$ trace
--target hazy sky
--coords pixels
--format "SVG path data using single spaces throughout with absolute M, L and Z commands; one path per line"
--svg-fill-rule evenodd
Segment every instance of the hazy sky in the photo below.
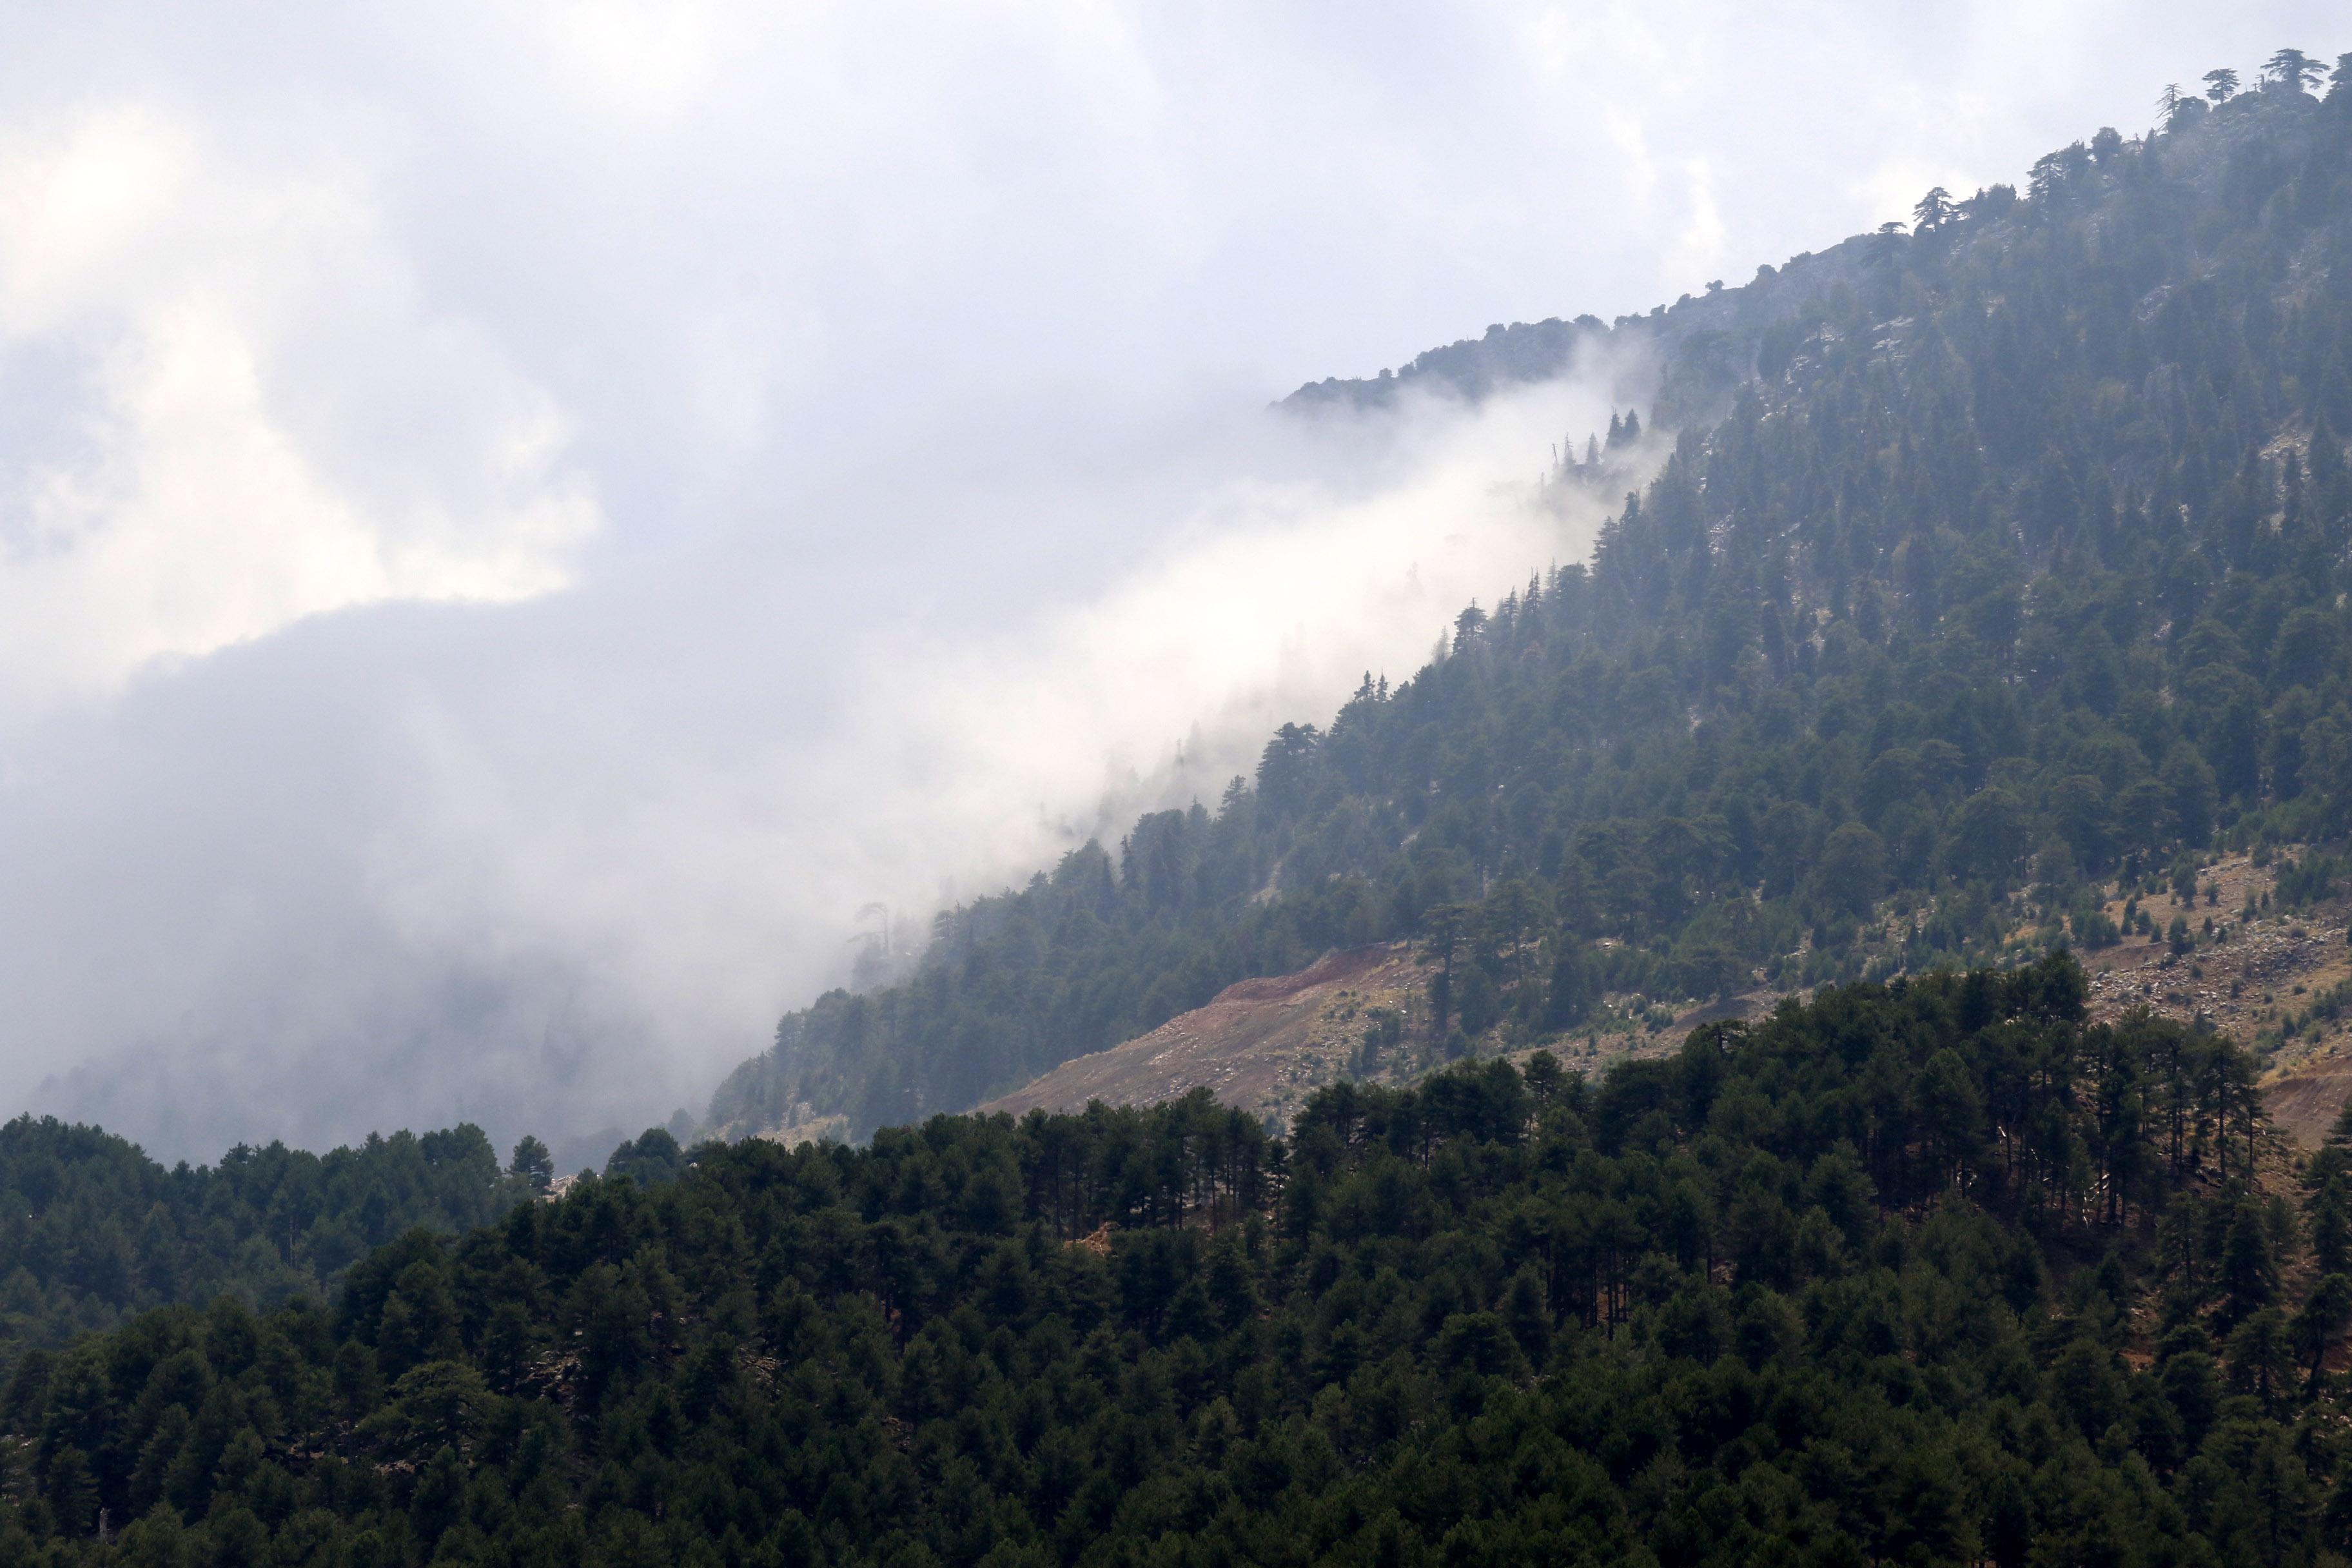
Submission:
M 1633 311 L 1900 216 L 1929 184 L 1972 190 L 2101 125 L 2145 127 L 2158 88 L 2291 45 L 2330 58 L 2352 41 L 2329 5 L 497 5 L 11 6 L 0 75 L 0 1106 L 98 1117 L 175 1156 L 275 1134 L 310 1142 L 467 1115 L 559 1136 L 666 1115 L 762 1043 L 775 1012 L 837 975 L 859 904 L 885 897 L 911 910 L 1014 877 L 1089 826 L 1107 791 L 1214 785 L 1275 716 L 1319 717 L 1366 664 L 1405 674 L 1458 602 L 1579 550 L 1589 518 L 1541 522 L 1498 489 L 1609 408 L 1603 374 L 1494 410 L 1369 429 L 1283 430 L 1262 405 L 1303 380 L 1375 372 L 1494 321 Z

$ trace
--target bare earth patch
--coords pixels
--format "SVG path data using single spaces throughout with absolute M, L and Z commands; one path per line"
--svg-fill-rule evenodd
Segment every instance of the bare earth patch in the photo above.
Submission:
M 981 1112 L 1076 1110 L 1096 1100 L 1111 1106 L 1156 1104 L 1205 1086 L 1223 1104 L 1286 1121 L 1318 1087 L 1344 1079 L 1385 1083 L 1410 1082 L 1443 1063 L 1430 1038 L 1428 985 L 1432 971 L 1403 942 L 1333 952 L 1296 974 L 1240 981 L 1205 1005 L 1124 1044 L 1061 1065 L 1020 1089 L 976 1107 Z M 1717 1020 L 1753 1016 L 1769 1010 L 1779 996 L 1758 992 L 1688 1010 L 1663 1027 L 1640 1033 L 1572 1034 L 1545 1045 L 1573 1069 L 1590 1071 L 1620 1058 L 1662 1054 L 1675 1047 L 1693 1027 Z M 1402 1024 L 1401 1038 L 1367 1058 L 1362 1052 L 1364 1035 L 1377 1008 L 1393 1012 Z M 1520 1062 L 1534 1052 L 1529 1049 L 1509 1053 Z
M 1443 1064 L 1428 1031 L 1428 968 L 1404 942 L 1334 952 L 1296 974 L 1245 980 L 1135 1040 L 1064 1064 L 1021 1089 L 975 1108 L 982 1112 L 1076 1110 L 1096 1100 L 1112 1105 L 1154 1104 L 1206 1087 L 1223 1104 L 1286 1121 L 1318 1087 L 1347 1078 L 1401 1084 Z M 2111 1020 L 2139 1006 L 2185 1023 L 2203 1022 L 2247 1045 L 2300 1017 L 2324 990 L 2352 979 L 2342 903 L 2244 918 L 2245 903 L 2273 890 L 2274 871 L 2237 854 L 2206 869 L 2194 905 L 2176 905 L 2162 893 L 2143 903 L 2161 931 L 2177 913 L 2187 917 L 2198 942 L 2187 954 L 2137 935 L 2106 949 L 2077 952 L 2088 975 L 2092 1018 Z M 2342 1018 L 2304 1026 L 2267 1053 L 2266 1096 L 2275 1126 L 2307 1147 L 2315 1145 L 2352 1095 L 2352 1008 Z M 1695 1027 L 1720 1020 L 1761 1017 L 1782 998 L 1762 987 L 1630 1033 L 1577 1030 L 1544 1045 L 1573 1070 L 1597 1071 L 1616 1059 L 1666 1054 Z M 1392 1011 L 1402 1024 L 1402 1038 L 1368 1058 L 1360 1047 L 1375 1009 Z M 2203 932 L 2207 917 L 2227 934 L 2218 942 Z M 2107 910 L 2120 924 L 2125 905 L 2116 900 Z M 2201 891 L 2210 881 L 2220 894 L 2210 903 Z
M 2193 905 L 2177 905 L 2162 894 L 2142 902 L 2160 931 L 2177 915 L 2186 917 L 2199 942 L 2190 952 L 2175 956 L 2163 942 L 2135 936 L 2114 947 L 2078 953 L 2090 979 L 2089 1011 L 2094 1019 L 2110 1019 L 2138 1006 L 2187 1024 L 2200 1019 L 2246 1046 L 2300 1014 L 2323 992 L 2352 977 L 2352 947 L 2347 944 L 2345 905 L 2333 901 L 2290 912 L 2264 912 L 2247 921 L 2242 915 L 2249 896 L 2258 901 L 2273 889 L 2275 866 L 2255 867 L 2245 854 L 2234 854 L 2205 870 L 2199 884 L 2217 884 L 2219 898 L 2209 902 L 2201 891 Z M 2352 1016 L 2302 1029 L 2268 1054 L 2263 1084 L 2273 1124 L 2306 1146 L 2315 1146 L 2352 1092 Z M 2208 918 L 2227 938 L 2217 942 L 2203 934 Z M 2120 921 L 2124 906 L 2120 900 L 2106 906 L 2109 916 Z
M 1094 1100 L 1115 1105 L 1156 1103 L 1205 1086 L 1223 1103 L 1259 1114 L 1288 1115 L 1318 1087 L 1349 1074 L 1374 1008 L 1391 1008 L 1406 1023 L 1406 1039 L 1392 1049 L 1407 1053 L 1423 1032 L 1428 970 L 1400 942 L 1333 952 L 1296 974 L 1239 981 L 1208 1003 L 1124 1044 L 1063 1064 L 1020 1089 L 976 1108 L 982 1112 L 1076 1110 Z

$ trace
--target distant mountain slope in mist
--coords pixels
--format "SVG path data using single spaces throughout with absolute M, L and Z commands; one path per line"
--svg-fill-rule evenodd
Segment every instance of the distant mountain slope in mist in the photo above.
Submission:
M 1638 356 L 1661 367 L 1662 384 L 1654 414 L 1669 426 L 1718 416 L 1729 394 L 1751 374 L 1754 345 L 1763 331 L 1797 315 L 1811 301 L 1857 283 L 1874 253 L 1875 235 L 1849 238 L 1825 251 L 1795 257 L 1780 267 L 1761 266 L 1752 282 L 1732 288 L 1711 282 L 1705 293 L 1607 324 L 1592 316 L 1489 325 L 1482 336 L 1428 350 L 1397 369 L 1362 379 L 1329 378 L 1304 384 L 1282 401 L 1281 406 L 1299 413 L 1332 408 L 1360 410 L 1386 407 L 1412 394 L 1476 400 L 1507 389 L 1560 377 L 1594 355 Z
M 2100 133 L 2037 162 L 2026 186 L 1925 199 L 1916 231 L 1880 233 L 1636 322 L 1508 328 L 1425 355 L 1388 381 L 1316 384 L 1294 405 L 1356 404 L 1422 384 L 1466 395 L 1558 364 L 1580 336 L 1646 333 L 1664 362 L 1648 439 L 1671 427 L 1673 456 L 1603 531 L 1593 555 L 1463 613 L 1446 655 L 1395 688 L 1370 680 L 1328 722 L 1287 724 L 1216 805 L 1144 816 L 1117 847 L 1087 846 L 1025 888 L 947 912 L 912 979 L 797 1010 L 715 1096 L 711 1124 L 735 1131 L 838 1114 L 854 1134 L 1002 1096 L 1066 1060 L 1141 1035 L 1240 978 L 1299 971 L 1330 950 L 1410 942 L 1440 968 L 1433 1019 L 1452 1052 L 1629 1030 L 1710 996 L 2123 942 L 2160 943 L 2186 967 L 2273 910 L 2191 904 L 2225 847 L 2284 857 L 2276 906 L 2326 899 L 2340 882 L 2351 752 L 2352 525 L 2352 85 L 2319 99 L 2282 79 L 2214 107 L 2191 99 L 2148 137 Z M 2270 1040 L 2336 1023 L 2270 1013 Z

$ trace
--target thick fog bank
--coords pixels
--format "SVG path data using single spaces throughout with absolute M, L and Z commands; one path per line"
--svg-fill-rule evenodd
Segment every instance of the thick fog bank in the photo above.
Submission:
M 926 432 L 923 458 L 818 499 L 826 529 L 906 539 L 903 552 L 809 552 L 802 527 L 749 528 L 521 606 L 391 606 L 314 621 L 135 685 L 102 713 L 33 728 L 16 745 L 0 817 L 0 980 L 16 1036 L 0 1089 L 6 1104 L 103 1121 L 169 1155 L 208 1156 L 238 1138 L 322 1144 L 380 1128 L 470 1120 L 558 1138 L 666 1120 L 762 1042 L 776 1013 L 843 979 L 879 903 L 906 933 L 943 903 L 1002 887 L 1153 805 L 1215 797 L 1284 719 L 1323 720 L 1367 672 L 1409 675 L 1462 605 L 1584 552 L 1607 496 L 1538 491 L 1555 441 L 1599 426 L 1640 378 L 1614 365 L 1476 408 L 1433 403 L 1375 416 L 1303 420 L 1228 398 L 1226 412 Z

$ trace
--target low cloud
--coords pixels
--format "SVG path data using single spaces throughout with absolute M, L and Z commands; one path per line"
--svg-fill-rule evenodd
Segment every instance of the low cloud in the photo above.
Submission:
M 0 465 L 0 711 L 23 716 L 67 700 L 109 695 L 136 670 L 265 636 L 304 617 L 391 600 L 509 603 L 564 586 L 574 553 L 602 521 L 588 479 L 568 458 L 566 422 L 553 403 L 476 331 L 434 312 L 391 256 L 365 188 L 324 170 L 257 175 L 224 160 L 199 132 L 148 109 L 89 108 L 0 138 L 0 395 L 16 413 Z
M 320 623 L 133 694 L 105 727 L 56 732 L 44 781 L 20 780 L 0 846 L 22 889 L 47 890 L 46 918 L 5 928 L 0 988 L 21 1001 L 18 1101 L 104 1121 L 177 1152 L 277 1134 L 317 1142 L 459 1115 L 560 1136 L 662 1119 L 761 1045 L 777 1012 L 844 978 L 861 907 L 880 900 L 914 926 L 943 903 L 996 889 L 1149 806 L 1215 797 L 1283 719 L 1323 721 L 1366 673 L 1411 674 L 1461 607 L 1587 550 L 1603 498 L 1538 489 L 1554 442 L 1602 426 L 1629 376 L 1613 365 L 1478 407 L 1431 403 L 1378 415 L 1194 421 L 1183 444 L 1147 430 L 1103 481 L 992 498 L 913 490 L 865 499 L 879 513 L 947 506 L 1034 510 L 1035 540 L 1116 530 L 1129 548 L 1062 577 L 1042 558 L 1019 614 L 986 584 L 946 615 L 940 583 L 894 602 L 887 570 L 804 584 L 792 558 L 744 538 L 630 583 L 483 616 L 400 607 Z

